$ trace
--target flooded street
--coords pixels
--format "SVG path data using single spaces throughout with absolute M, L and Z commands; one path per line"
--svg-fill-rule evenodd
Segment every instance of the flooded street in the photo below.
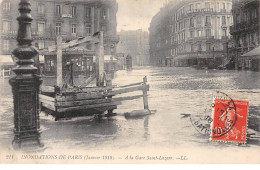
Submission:
M 65 147 L 83 150 L 94 150 L 111 149 L 120 150 L 132 148 L 144 148 L 155 149 L 159 147 L 170 148 L 187 148 L 191 147 L 208 149 L 213 148 L 225 148 L 232 147 L 236 150 L 236 144 L 219 143 L 209 141 L 209 136 L 202 135 L 196 131 L 188 118 L 182 118 L 181 114 L 191 114 L 193 115 L 203 113 L 210 107 L 212 101 L 213 93 L 218 90 L 223 91 L 229 95 L 239 95 L 243 99 L 249 100 L 250 109 L 248 114 L 260 115 L 260 102 L 259 98 L 260 90 L 260 73 L 243 71 L 200 70 L 195 70 L 191 68 L 170 68 L 148 67 L 139 67 L 130 72 L 124 70 L 116 72 L 113 84 L 118 85 L 124 85 L 142 81 L 144 76 L 147 76 L 150 87 L 148 100 L 150 110 L 156 110 L 156 114 L 138 119 L 126 119 L 122 114 L 135 110 L 143 109 L 143 103 L 142 98 L 130 101 L 125 101 L 114 111 L 118 116 L 110 118 L 103 118 L 99 120 L 89 117 L 75 118 L 71 120 L 66 120 L 56 121 L 50 116 L 46 116 L 44 112 L 41 113 L 40 120 L 42 132 L 41 139 L 47 149 L 51 150 L 62 149 Z M 0 118 L 1 122 L 0 131 L 0 141 L 3 146 L 11 146 L 11 142 L 13 138 L 13 112 L 11 88 L 7 80 L 0 80 Z M 251 143 L 248 149 L 260 149 L 259 144 Z M 210 115 L 212 113 L 204 113 Z

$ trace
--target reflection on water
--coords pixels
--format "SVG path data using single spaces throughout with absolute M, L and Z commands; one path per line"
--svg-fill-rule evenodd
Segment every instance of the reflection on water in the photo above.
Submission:
M 224 147 L 232 146 L 235 144 L 229 144 L 213 143 L 208 140 L 209 137 L 198 133 L 192 126 L 189 119 L 181 119 L 181 114 L 197 114 L 204 113 L 207 108 L 211 105 L 213 92 L 217 90 L 230 90 L 228 94 L 239 94 L 250 102 L 250 108 L 249 113 L 259 116 L 260 104 L 259 98 L 260 88 L 260 73 L 243 71 L 196 70 L 189 68 L 167 68 L 139 67 L 130 72 L 124 71 L 119 71 L 115 74 L 115 78 L 112 83 L 119 86 L 142 81 L 144 76 L 147 76 L 150 85 L 149 98 L 148 96 L 150 110 L 157 110 L 156 114 L 138 119 L 125 119 L 123 113 L 144 108 L 142 98 L 130 101 L 124 101 L 115 112 L 119 115 L 112 118 L 106 118 L 98 119 L 91 117 L 76 118 L 71 120 L 64 120 L 55 122 L 51 117 L 47 117 L 44 113 L 41 113 L 42 140 L 49 149 L 55 148 L 59 149 L 64 148 L 64 146 L 83 149 L 100 149 L 109 148 L 120 149 L 132 147 L 152 147 L 163 146 L 173 148 L 191 146 L 212 148 L 217 146 Z M 12 131 L 13 127 L 13 109 L 11 88 L 7 80 L 0 82 L 1 95 L 0 102 L 0 118 L 1 122 L 0 131 L 0 142 L 9 146 L 13 137 Z M 44 78 L 44 84 L 52 84 L 54 79 L 48 79 Z M 140 94 L 143 92 L 135 92 L 132 94 Z M 252 145 L 252 147 L 259 147 L 259 145 Z M 79 82 L 84 82 L 81 80 L 75 80 Z

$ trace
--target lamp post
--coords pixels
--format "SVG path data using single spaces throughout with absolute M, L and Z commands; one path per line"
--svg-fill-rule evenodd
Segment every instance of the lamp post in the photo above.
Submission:
M 39 87 L 42 82 L 40 78 L 37 74 L 37 69 L 34 65 L 34 58 L 39 54 L 35 47 L 32 46 L 31 27 L 32 18 L 30 14 L 31 9 L 29 0 L 21 0 L 19 4 L 19 8 L 20 16 L 17 18 L 19 25 L 17 38 L 18 46 L 12 53 L 17 59 L 16 63 L 17 65 L 13 70 L 16 75 L 10 79 L 9 83 L 12 87 L 14 107 L 14 138 L 12 142 L 14 149 L 31 149 L 33 150 L 42 146 L 43 146 L 40 142 L 40 135 L 39 128 L 40 130 L 39 115 Z

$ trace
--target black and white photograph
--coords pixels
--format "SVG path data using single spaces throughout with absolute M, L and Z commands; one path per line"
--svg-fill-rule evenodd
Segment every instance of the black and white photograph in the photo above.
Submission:
M 260 0 L 0 0 L 0 164 L 260 164 Z

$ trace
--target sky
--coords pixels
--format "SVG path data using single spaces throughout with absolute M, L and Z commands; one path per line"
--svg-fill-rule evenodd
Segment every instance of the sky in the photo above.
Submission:
M 152 18 L 160 9 L 166 1 L 167 0 L 117 0 L 118 4 L 117 21 L 117 31 L 126 30 L 133 30 L 142 29 L 146 31 L 148 31 L 149 26 Z

